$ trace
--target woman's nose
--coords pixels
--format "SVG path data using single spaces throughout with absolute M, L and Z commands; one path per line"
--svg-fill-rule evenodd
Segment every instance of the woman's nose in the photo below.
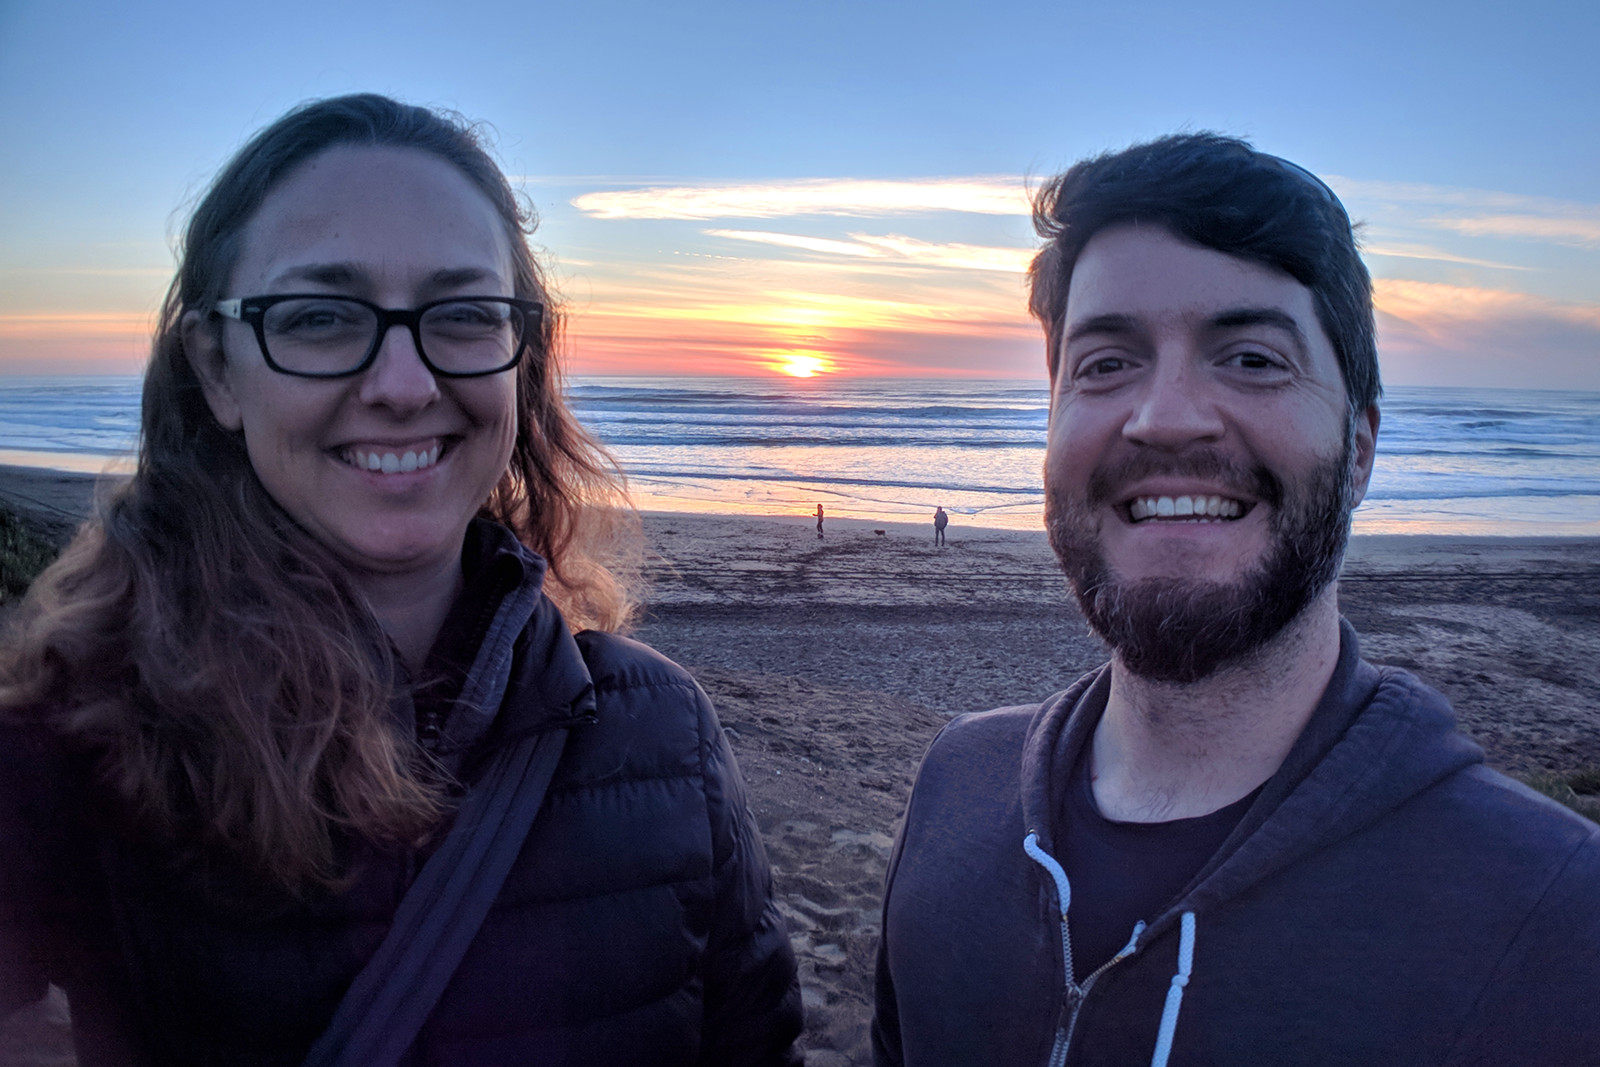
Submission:
M 402 414 L 422 409 L 438 398 L 439 391 L 436 377 L 423 361 L 415 338 L 411 330 L 400 324 L 392 324 L 386 333 L 374 363 L 363 372 L 360 395 L 363 402 L 389 407 Z

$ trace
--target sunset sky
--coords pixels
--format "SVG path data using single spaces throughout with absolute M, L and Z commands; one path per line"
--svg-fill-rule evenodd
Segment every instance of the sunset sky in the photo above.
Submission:
M 1360 221 L 1377 295 L 1384 376 L 1389 383 L 1600 389 L 1600 3 L 1477 3 L 1083 3 L 573 2 L 196 4 L 0 1 L 0 373 L 137 372 L 154 311 L 173 270 L 170 243 L 186 204 L 250 132 L 306 98 L 367 89 L 454 109 L 493 125 L 499 157 L 543 218 L 537 237 L 569 314 L 569 367 L 578 374 L 767 374 L 789 372 L 1042 378 L 1041 343 L 1024 310 L 1023 272 L 1033 249 L 1027 190 L 1080 157 L 1183 128 L 1243 135 L 1325 177 Z

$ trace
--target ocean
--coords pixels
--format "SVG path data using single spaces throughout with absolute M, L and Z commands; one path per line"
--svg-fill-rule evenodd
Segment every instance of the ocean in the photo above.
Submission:
M 957 525 L 1037 530 L 1041 524 L 1040 474 L 1045 444 L 1047 393 L 1044 383 L 1008 380 L 575 378 L 569 388 L 576 413 L 614 452 L 642 509 L 805 516 L 820 502 L 831 517 L 928 522 L 935 506 L 943 506 Z M 1392 386 L 1385 395 L 1376 466 L 1367 499 L 1355 515 L 1356 532 L 1536 536 L 1600 536 L 1600 393 Z M 0 462 L 81 471 L 126 469 L 137 430 L 138 377 L 0 378 Z

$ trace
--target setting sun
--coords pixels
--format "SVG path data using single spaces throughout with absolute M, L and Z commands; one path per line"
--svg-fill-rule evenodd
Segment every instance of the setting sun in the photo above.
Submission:
M 812 377 L 832 370 L 831 364 L 822 357 L 811 355 L 788 355 L 783 358 L 783 362 L 778 368 L 782 373 L 796 377 Z

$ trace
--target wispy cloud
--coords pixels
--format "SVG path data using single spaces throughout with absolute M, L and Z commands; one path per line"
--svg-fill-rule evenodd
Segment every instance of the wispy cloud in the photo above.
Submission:
M 853 241 L 846 241 L 772 232 L 716 229 L 702 231 L 709 236 L 725 238 L 828 254 L 862 257 L 876 257 L 882 254 L 878 249 Z
M 1390 257 L 1433 261 L 1506 270 L 1526 271 L 1534 269 L 1528 266 L 1500 262 L 1464 256 L 1425 246 L 1389 244 L 1379 246 L 1368 244 L 1363 246 L 1362 251 L 1367 256 Z
M 873 236 L 862 234 L 851 234 L 853 239 L 878 248 L 890 255 L 911 262 L 953 268 L 1025 273 L 1037 250 L 952 243 L 932 243 L 898 235 Z
M 1591 203 L 1493 190 L 1425 183 L 1367 180 L 1331 175 L 1326 179 L 1342 199 L 1350 199 L 1445 206 L 1476 211 L 1507 211 L 1520 213 L 1553 215 L 1594 213 L 1600 206 Z
M 703 232 L 710 236 L 761 243 L 827 254 L 866 258 L 946 268 L 1024 273 L 1033 257 L 1035 250 L 954 243 L 928 242 L 898 234 L 878 235 L 850 232 L 848 241 L 762 231 L 711 229 Z
M 1418 183 L 1367 181 L 1333 176 L 1329 180 L 1340 196 L 1358 208 L 1375 208 L 1381 215 L 1398 214 L 1409 218 L 1413 225 L 1446 230 L 1470 237 L 1499 237 L 1585 248 L 1600 248 L 1600 204 L 1495 191 Z
M 956 212 L 995 215 L 1027 215 L 1030 209 L 1025 181 L 1017 176 L 984 176 L 978 177 L 893 180 L 841 179 L 804 179 L 752 184 L 659 186 L 585 193 L 572 200 L 572 204 L 591 217 L 606 219 L 662 219 L 775 218 L 802 215 L 875 216 Z
M 1502 237 L 1525 240 L 1542 241 L 1579 248 L 1600 248 L 1600 212 L 1593 218 L 1576 217 L 1558 218 L 1511 214 L 1429 218 L 1421 221 L 1473 237 Z
M 9 281 L 14 278 L 35 277 L 42 275 L 56 275 L 72 277 L 106 277 L 171 278 L 175 270 L 169 266 L 137 267 L 69 266 L 32 266 L 0 269 L 0 278 Z

